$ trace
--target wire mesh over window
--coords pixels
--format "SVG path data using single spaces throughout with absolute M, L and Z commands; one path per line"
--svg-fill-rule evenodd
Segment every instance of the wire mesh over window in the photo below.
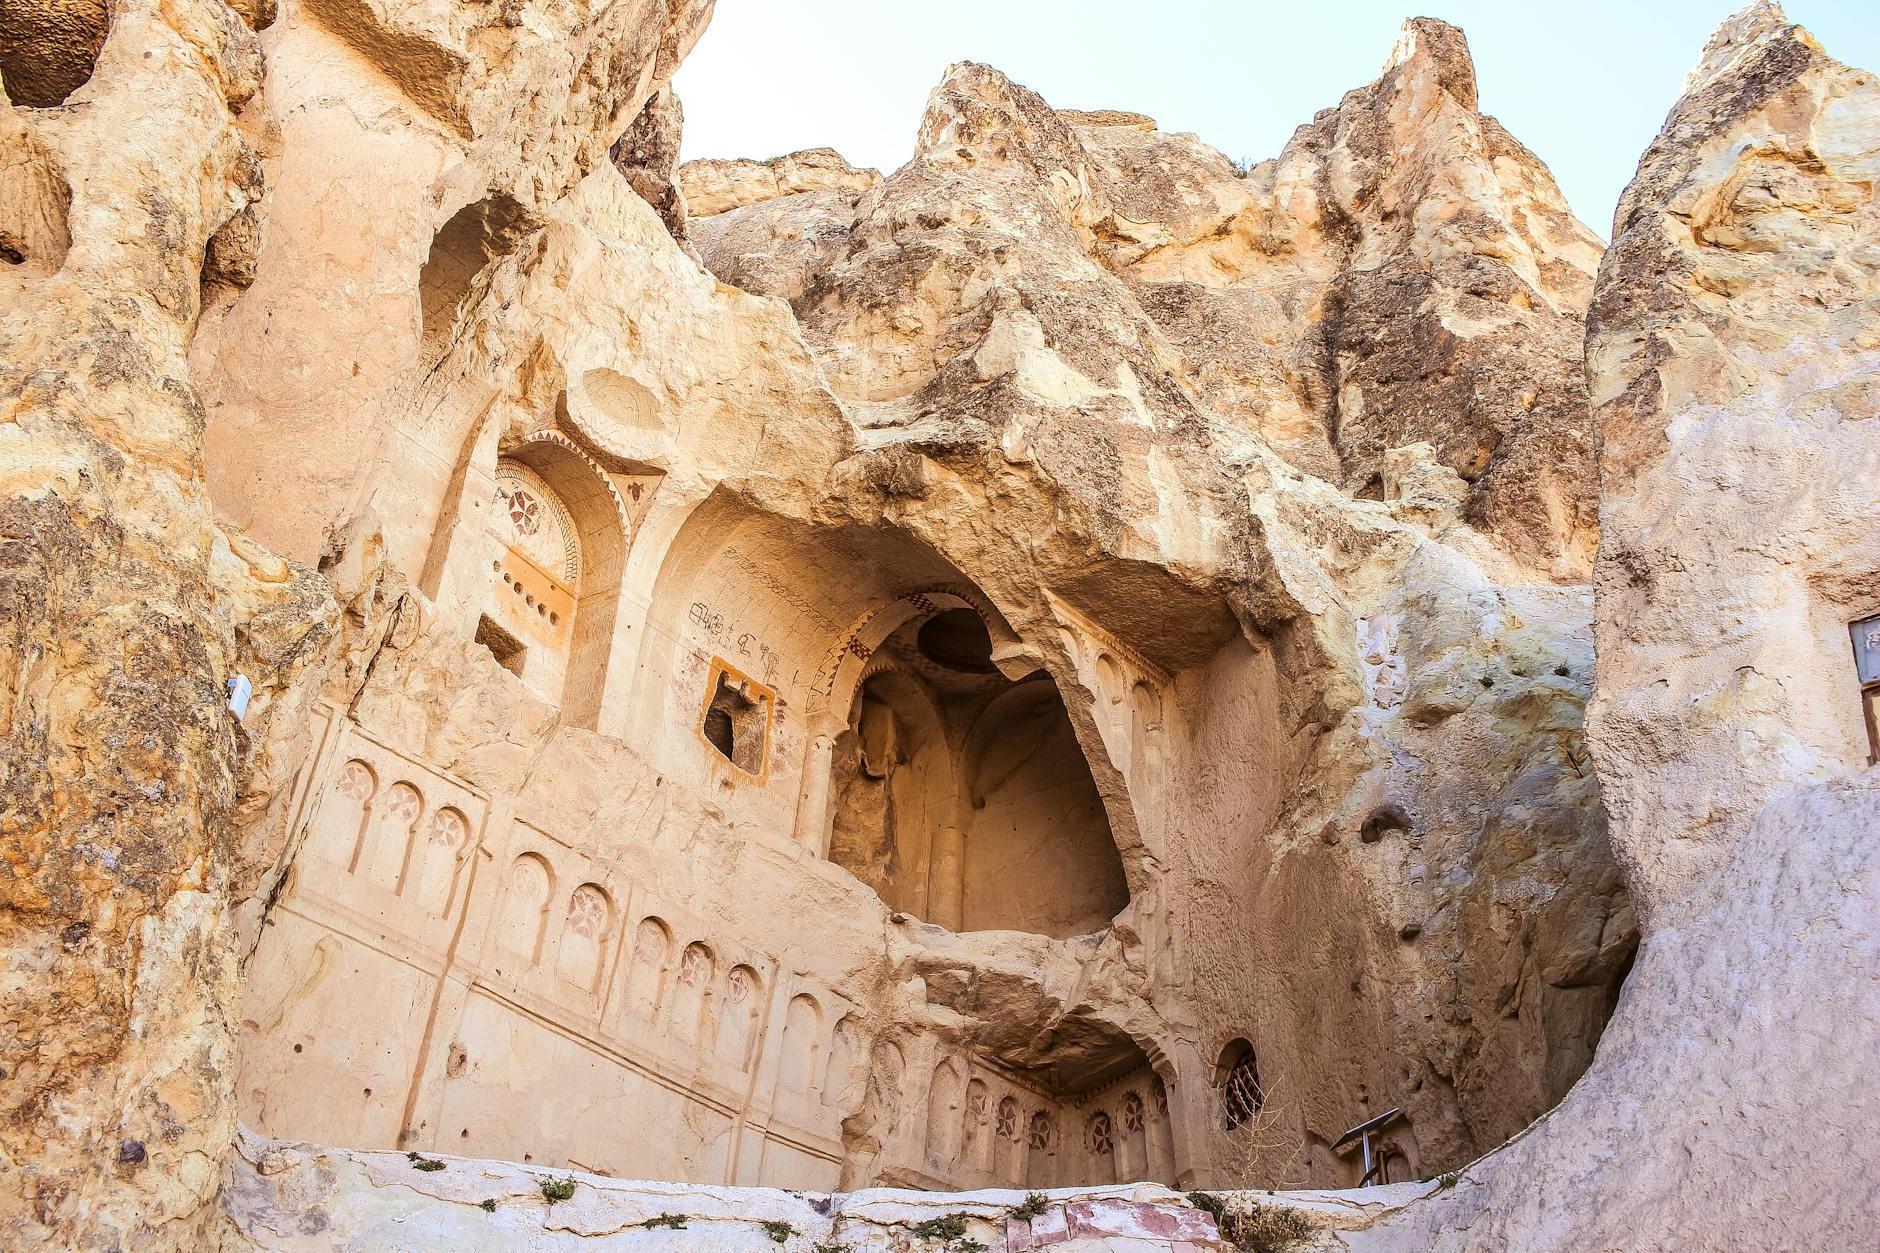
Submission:
M 1264 1095 L 1253 1054 L 1250 1048 L 1230 1061 L 1222 1089 L 1222 1106 L 1227 1130 L 1233 1130 L 1246 1124 L 1258 1114 L 1264 1102 Z

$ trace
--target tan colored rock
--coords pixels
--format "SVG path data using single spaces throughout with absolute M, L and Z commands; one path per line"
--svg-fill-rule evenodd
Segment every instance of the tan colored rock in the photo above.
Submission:
M 277 636 L 253 652 L 238 637 L 237 623 L 268 610 L 273 590 L 220 579 L 224 550 L 202 480 L 201 406 L 185 365 L 205 247 L 220 225 L 261 192 L 243 133 L 266 109 L 256 97 L 262 64 L 252 35 L 225 5 L 115 5 L 112 34 L 70 108 L 53 109 L 44 85 L 67 73 L 64 10 L 8 10 L 62 52 L 26 49 L 44 75 L 0 70 L 22 87 L 20 107 L 0 101 L 0 163 L 10 262 L 0 285 L 0 505 L 6 539 L 0 564 L 0 780 L 0 948 L 5 951 L 4 1084 L 0 1102 L 0 1236 L 9 1247 L 108 1248 L 194 1246 L 210 1228 L 234 1116 L 232 1076 L 238 968 L 227 912 L 242 738 L 224 682 L 243 669 L 262 687 L 292 676 L 291 646 Z
M 1747 1153 L 1870 1179 L 1859 1024 L 1873 1017 L 1861 710 L 1846 665 L 1847 622 L 1875 613 L 1870 410 L 1875 89 L 1761 6 L 1726 24 L 1627 198 L 1606 264 L 1538 161 L 1482 112 L 1460 32 L 1412 20 L 1382 73 L 1250 171 L 1136 113 L 1060 111 L 986 65 L 955 65 L 932 95 L 908 163 L 884 179 L 827 151 L 680 167 L 671 76 L 710 3 L 399 8 L 323 0 L 274 23 L 264 62 L 232 9 L 124 10 L 74 108 L 4 108 L 0 342 L 18 526 L 7 854 L 15 1075 L 0 1220 L 20 1244 L 195 1246 L 222 1175 L 229 1244 L 646 1242 L 664 1212 L 720 1247 L 773 1247 L 773 1237 L 890 1242 L 957 1211 L 965 1237 L 1024 1242 L 1008 1211 L 1034 1189 L 1065 1247 L 1211 1247 L 1218 1233 L 1168 1189 L 1359 1181 L 1344 1129 L 1390 1108 L 1393 1179 L 1463 1172 L 1434 1184 L 1267 1200 L 1355 1248 L 1707 1246 L 1765 1232 L 1796 1180 L 1731 1167 Z M 1858 1242 L 1857 1186 L 1809 1216 L 1809 1240 Z M 1594 456 L 1583 376 L 1591 378 L 1609 495 L 1593 600 Z M 37 52 L 0 70 L 37 92 L 72 69 Z M 221 708 L 231 671 L 256 693 L 239 727 Z
M 1589 320 L 1587 371 L 1601 432 L 1604 493 L 1595 626 L 1599 666 L 1591 745 L 1612 817 L 1612 840 L 1638 901 L 1645 935 L 1638 962 L 1592 1066 L 1563 1104 L 1513 1144 L 1466 1170 L 1458 1186 L 1352 1242 L 1358 1247 L 1766 1248 L 1855 1246 L 1869 1240 L 1880 1160 L 1866 1131 L 1879 1111 L 1868 1075 L 1880 990 L 1874 971 L 1880 871 L 1872 835 L 1880 816 L 1847 623 L 1874 614 L 1880 567 L 1880 428 L 1869 380 L 1880 367 L 1880 211 L 1872 195 L 1880 131 L 1880 83 L 1837 63 L 1772 4 L 1755 3 L 1720 27 L 1624 196 Z
M 1585 589 L 1539 576 L 1466 519 L 1470 489 L 1427 443 L 1388 454 L 1376 502 L 1307 476 L 1194 397 L 1180 356 L 1107 262 L 1114 202 L 1081 138 L 1093 134 L 987 68 L 965 66 L 935 92 L 914 162 L 872 190 L 795 191 L 688 223 L 720 272 L 789 289 L 796 313 L 701 274 L 616 168 L 599 168 L 556 205 L 483 211 L 462 234 L 483 267 L 431 347 L 387 346 L 385 377 L 353 385 L 396 424 L 346 509 L 290 505 L 329 534 L 326 574 L 345 612 L 300 784 L 252 803 L 252 856 L 285 848 L 241 912 L 255 931 L 240 1087 L 246 1117 L 268 1134 L 569 1163 L 617 1174 L 830 1188 L 889 1182 L 943 1188 L 1149 1177 L 1184 1183 L 1356 1178 L 1325 1146 L 1384 1099 L 1404 1106 L 1400 1171 L 1466 1161 L 1550 1106 L 1586 1063 L 1634 934 L 1579 741 L 1587 662 Z M 1251 1161 L 1220 1126 L 1224 1074 L 1257 1052 L 1271 1152 Z M 220 327 L 268 308 L 266 257 Z M 230 464 L 271 464 L 283 450 L 232 441 Z M 612 1133 L 645 1122 L 685 1129 L 649 1142 Z M 308 352 L 345 324 L 309 321 Z
M 799 194 L 823 192 L 865 192 L 881 181 L 878 171 L 854 167 L 832 148 L 814 148 L 763 161 L 749 160 L 701 159 L 686 163 L 678 172 L 689 210 L 695 216 L 708 217 L 733 209 Z
M 1160 287 L 1135 284 L 1116 243 L 1122 198 L 1171 216 L 1195 197 L 1157 193 L 1205 157 L 1192 139 L 1081 124 L 983 66 L 957 66 L 932 98 L 916 158 L 862 202 L 845 241 L 834 204 L 776 201 L 694 223 L 700 253 L 725 279 L 790 298 L 834 388 L 865 426 L 870 453 L 853 464 L 900 525 L 910 526 L 1011 608 L 1060 596 L 1154 662 L 1215 692 L 1245 681 L 1199 623 L 1230 605 L 1254 643 L 1278 718 L 1236 712 L 1203 754 L 1171 735 L 1164 832 L 1123 851 L 1152 869 L 1131 881 L 1151 1003 L 1177 1020 L 1198 1014 L 1222 1025 L 1158 1033 L 1159 1050 L 1183 1038 L 1208 1074 L 1247 1003 L 1268 1006 L 1256 1042 L 1263 1076 L 1287 1075 L 1289 1135 L 1329 1145 L 1380 1091 L 1412 1111 L 1415 1158 L 1429 1171 L 1484 1151 L 1557 1101 L 1587 1061 L 1631 949 L 1632 914 L 1609 854 L 1578 718 L 1590 677 L 1587 589 L 1523 574 L 1499 545 L 1532 551 L 1527 523 L 1485 536 L 1463 520 L 1477 494 L 1425 444 L 1381 459 L 1377 505 L 1299 473 L 1250 438 L 1233 413 L 1204 407 L 1169 329 L 1144 314 Z M 1220 756 L 1274 763 L 1237 794 L 1209 762 Z M 1387 841 L 1360 838 L 1375 811 L 1394 806 L 1408 818 Z M 1227 573 L 1238 532 L 1263 564 L 1250 578 Z M 1528 921 L 1509 931 L 1487 903 L 1513 890 Z M 1226 160 L 1209 153 L 1204 178 L 1248 200 Z M 1263 354 L 1259 338 L 1223 316 L 1207 330 Z M 1300 1177 L 1333 1180 L 1343 1165 L 1320 1148 Z M 1296 262 L 1334 276 L 1344 254 L 1330 247 Z M 1149 564 L 1134 577 L 1088 573 L 1104 560 Z M 1494 354 L 1481 361 L 1481 387 L 1516 363 Z M 1310 990 L 1319 979 L 1345 991 L 1330 1007 Z M 1577 342 L 1548 363 L 1577 373 Z M 1179 264 L 1174 243 L 1139 264 Z M 1210 842 L 1174 838 L 1179 829 L 1214 830 Z M 1388 79 L 1442 77 L 1411 64 Z M 1567 256 L 1590 266 L 1573 227 Z M 1242 461 L 1240 483 L 1224 473 L 1223 456 Z M 1468 149 L 1421 158 L 1473 162 Z M 1292 395 L 1275 373 L 1267 401 Z M 1474 762 L 1460 778 L 1435 763 Z M 1178 585 L 1152 583 L 1161 565 Z

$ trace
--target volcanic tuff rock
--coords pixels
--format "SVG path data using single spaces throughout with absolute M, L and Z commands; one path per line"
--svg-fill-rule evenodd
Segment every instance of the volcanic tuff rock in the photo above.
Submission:
M 805 150 L 766 160 L 700 160 L 685 164 L 679 174 L 690 212 L 700 218 L 778 198 L 812 193 L 842 191 L 863 192 L 880 182 L 878 171 L 853 167 L 832 148 Z
M 1880 91 L 1761 3 L 1721 29 L 1627 195 L 1605 260 L 1538 161 L 1482 112 L 1461 33 L 1412 20 L 1381 74 L 1249 170 L 1137 113 L 1060 111 L 985 65 L 955 65 L 932 95 L 908 164 L 884 178 L 826 151 L 675 167 L 680 111 L 665 83 L 710 16 L 710 1 L 268 6 L 10 8 L 0 119 L 0 468 L 4 468 L 0 941 L 8 957 L 0 1228 L 19 1245 L 199 1248 L 227 1165 L 226 1239 L 269 1247 L 416 1232 L 640 1240 L 659 1211 L 904 1230 L 925 1204 L 857 1187 L 1021 1188 L 1135 1177 L 1188 1186 L 1356 1181 L 1337 1133 L 1392 1105 L 1400 1172 L 1462 1170 L 1454 1185 L 1297 1201 L 1354 1248 L 1702 1245 L 1858 1239 L 1876 1162 L 1860 1025 L 1877 1014 L 1873 778 L 1846 669 L 1846 622 L 1880 611 L 1875 533 Z M 1146 1184 L 1053 1198 L 1045 1222 L 1210 1239 L 1175 1195 Z M 574 1168 L 721 1186 L 579 1184 L 552 1209 L 534 1171 Z M 1266 1105 L 1249 1123 L 1223 1093 L 1257 1065 Z M 223 707 L 232 675 L 257 692 L 242 720 Z M 711 1236 L 764 1248 L 772 1235 L 734 1222 Z M 960 1198 L 979 1222 L 1024 1194 Z
M 324 580 L 215 525 L 205 481 L 200 301 L 230 300 L 256 264 L 254 218 L 266 190 L 270 154 L 297 132 L 279 124 L 280 59 L 270 72 L 240 12 L 214 0 L 152 5 L 130 0 L 102 12 L 83 5 L 9 6 L 0 105 L 0 401 L 6 545 L 0 579 L 0 662 L 7 710 L 0 799 L 0 946 L 7 954 L 0 1228 L 12 1247 L 198 1247 L 210 1222 L 234 1123 L 235 1025 L 241 986 L 229 906 L 275 857 L 238 851 L 237 827 L 265 807 L 266 790 L 305 765 L 304 712 L 318 685 L 336 615 Z M 622 3 L 583 13 L 588 58 L 550 50 L 564 32 L 477 30 L 462 17 L 405 10 L 395 19 L 364 6 L 295 13 L 274 31 L 281 40 L 341 40 L 360 50 L 355 86 L 372 60 L 420 104 L 409 126 L 442 120 L 496 169 L 515 164 L 498 133 L 542 151 L 521 197 L 556 196 L 542 176 L 585 161 L 613 111 L 631 112 L 671 69 L 710 9 Z M 258 694 L 245 728 L 228 715 L 225 679 L 242 672 Z M 276 182 L 267 219 L 275 244 L 294 227 L 293 192 Z M 484 71 L 495 62 L 537 90 L 521 111 Z M 363 272 L 324 287 L 314 280 L 296 299 L 325 306 Z M 319 220 L 336 233 L 362 239 L 359 223 L 328 202 Z M 274 353 L 255 373 L 293 367 Z
M 1772 4 L 1755 4 L 1719 28 L 1622 200 L 1589 317 L 1587 367 L 1600 433 L 1604 489 L 1595 627 L 1600 673 L 1592 714 L 1592 747 L 1612 816 L 1612 838 L 1646 927 L 1639 963 L 1590 1069 L 1566 1100 L 1524 1137 L 1465 1172 L 1459 1186 L 1356 1247 L 1833 1247 L 1870 1242 L 1880 1158 L 1866 1129 L 1879 1112 L 1869 1075 L 1880 1005 L 1880 794 L 1850 683 L 1847 623 L 1880 611 L 1880 333 L 1880 82 L 1834 61 Z M 1803 1211 L 1783 1214 L 1796 1186 L 1812 1189 Z
M 1012 605 L 1041 605 L 1051 587 L 1163 664 L 1179 669 L 1218 647 L 1230 624 L 1200 591 L 1273 640 L 1279 718 L 1254 756 L 1275 774 L 1229 808 L 1215 760 L 1176 787 L 1215 830 L 1272 823 L 1263 848 L 1187 840 L 1142 849 L 1137 898 L 1169 901 L 1183 956 L 1147 980 L 1152 1002 L 1170 987 L 1224 1015 L 1235 1004 L 1263 1005 L 1260 1057 L 1287 1080 L 1302 1138 L 1329 1144 L 1373 1092 L 1412 1110 L 1425 1163 L 1454 1163 L 1489 1148 L 1556 1101 L 1587 1062 L 1636 936 L 1579 727 L 1591 674 L 1588 588 L 1593 483 L 1577 337 L 1598 245 L 1568 214 L 1545 169 L 1477 110 L 1461 35 L 1437 23 L 1411 22 L 1383 77 L 1301 131 L 1281 159 L 1244 175 L 1192 137 L 1164 135 L 1139 115 L 1060 113 L 986 66 L 957 65 L 932 96 L 913 161 L 858 199 L 801 195 L 730 210 L 692 224 L 699 253 L 726 282 L 789 299 L 832 387 L 862 428 L 865 452 L 842 471 L 869 483 L 880 507 Z M 1371 812 L 1391 804 L 1413 815 L 1382 842 L 1359 838 Z M 1399 1059 L 1380 1070 L 1338 1042 L 1401 1040 Z M 1404 316 L 1375 316 L 1386 290 L 1421 292 Z M 1323 980 L 1348 990 L 1330 1005 L 1310 993 Z

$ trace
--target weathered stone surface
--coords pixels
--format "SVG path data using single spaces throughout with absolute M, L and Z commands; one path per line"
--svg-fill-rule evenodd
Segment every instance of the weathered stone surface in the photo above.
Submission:
M 1869 1074 L 1880 995 L 1880 860 L 1873 839 L 1880 811 L 1848 646 L 1847 621 L 1871 615 L 1880 563 L 1880 429 L 1872 380 L 1880 369 L 1880 210 L 1873 193 L 1880 134 L 1880 87 L 1871 75 L 1837 64 L 1772 4 L 1757 3 L 1720 27 L 1625 195 L 1592 305 L 1587 357 L 1605 483 L 1595 625 L 1599 670 L 1591 744 L 1612 817 L 1612 838 L 1646 925 L 1639 961 L 1592 1066 L 1564 1103 L 1518 1141 L 1465 1171 L 1459 1187 L 1355 1242 L 1360 1247 L 1836 1247 L 1869 1241 L 1880 1159 L 1866 1130 L 1879 1112 Z
M 1111 1251 L 1190 1253 L 1234 1247 L 1221 1239 L 1212 1217 L 1181 1195 L 1152 1184 L 1026 1192 L 993 1190 L 945 1195 L 878 1189 L 831 1195 L 763 1189 L 630 1183 L 587 1174 L 415 1155 L 324 1150 L 297 1143 L 245 1138 L 233 1168 L 228 1208 L 235 1231 L 254 1248 L 270 1250 L 397 1246 L 464 1249 L 649 1248 L 755 1250 L 825 1246 L 867 1251 L 942 1245 L 961 1239 L 1001 1253 L 1050 1248 L 1055 1253 Z M 1302 1192 L 1259 1199 L 1303 1213 L 1322 1237 L 1361 1231 L 1428 1190 L 1428 1185 L 1407 1185 L 1350 1195 Z M 571 1182 L 573 1194 L 550 1204 L 543 1196 L 543 1184 Z M 924 1233 L 920 1225 L 960 1220 L 953 1235 Z M 1032 1212 L 1021 1218 L 1011 1214 L 1029 1201 Z
M 1343 1129 L 1392 1107 L 1393 1176 L 1437 1183 L 1237 1200 L 1306 1212 L 1321 1244 L 1384 1248 L 1858 1244 L 1871 1161 L 1859 1025 L 1875 1018 L 1870 789 L 1845 627 L 1877 610 L 1873 427 L 1876 90 L 1762 5 L 1726 23 L 1628 194 L 1605 262 L 1539 162 L 1482 112 L 1460 32 L 1414 19 L 1381 74 L 1249 170 L 1137 113 L 1061 111 L 985 65 L 955 65 L 931 96 L 909 163 L 884 179 L 827 151 L 674 168 L 681 118 L 667 85 L 710 3 L 377 8 L 327 0 L 281 15 L 219 6 L 121 10 L 75 106 L 0 109 L 0 364 L 10 433 L 6 914 L 10 1056 L 0 1220 L 16 1244 L 198 1247 L 221 1178 L 229 1245 L 774 1247 L 784 1240 L 902 1248 L 931 1219 L 995 1248 L 1219 1248 L 1177 1188 L 1358 1181 Z M 0 76 L 48 98 L 80 77 L 71 55 L 7 51 Z M 1844 1181 L 1796 1226 L 1791 1170 Z M 237 725 L 222 682 L 239 674 L 255 694 Z M 228 1159 L 234 1110 L 260 1132 Z M 1607 487 L 1596 524 L 1592 417 Z M 74 49 L 64 18 L 27 33 Z
M 238 971 L 228 915 L 241 730 L 227 710 L 226 677 L 247 666 L 261 683 L 291 676 L 296 623 L 252 651 L 238 637 L 238 622 L 268 612 L 270 589 L 219 579 L 218 536 L 202 481 L 201 409 L 185 361 L 205 247 L 218 226 L 260 192 L 239 111 L 255 110 L 261 63 L 251 35 L 222 4 L 123 4 L 80 108 L 0 107 L 0 153 L 10 255 L 0 282 L 0 730 L 0 1004 L 6 1076 L 0 1094 L 0 1239 L 11 1247 L 116 1248 L 193 1244 L 213 1217 L 224 1148 L 233 1130 L 232 1075 Z M 8 22 L 53 21 L 70 10 L 9 10 Z M 23 101 L 52 104 L 22 75 Z M 93 176 L 109 150 L 111 176 Z
M 865 192 L 881 181 L 878 171 L 852 166 L 835 150 L 817 147 L 762 161 L 710 159 L 687 162 L 678 173 L 690 212 L 705 217 L 783 197 L 832 191 Z

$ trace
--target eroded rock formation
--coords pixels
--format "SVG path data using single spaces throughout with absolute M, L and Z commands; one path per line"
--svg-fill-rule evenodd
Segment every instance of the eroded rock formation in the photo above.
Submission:
M 1831 1247 L 1868 1241 L 1880 1158 L 1864 1129 L 1876 1112 L 1868 1073 L 1879 1015 L 1880 805 L 1848 630 L 1879 611 L 1880 407 L 1880 207 L 1873 196 L 1880 143 L 1880 83 L 1833 60 L 1771 4 L 1756 4 L 1719 28 L 1622 200 L 1589 317 L 1586 367 L 1601 437 L 1603 488 L 1596 625 L 1600 678 L 1592 716 L 1593 751 L 1612 816 L 1612 839 L 1647 925 L 1641 957 L 1592 1067 L 1564 1103 L 1521 1139 L 1467 1171 L 1455 1190 L 1375 1232 L 1373 1247 Z M 1784 1217 L 1783 1192 L 1805 1180 L 1820 1185 L 1801 1214 Z
M 1391 1109 L 1399 1211 L 1324 1198 L 1317 1216 L 1374 1248 L 1703 1243 L 1781 1206 L 1729 1166 L 1733 1127 L 1828 1174 L 1818 1095 L 1789 1081 L 1749 1098 L 1742 1073 L 1791 1047 L 1834 1102 L 1824 1127 L 1852 1136 L 1870 1110 L 1837 1024 L 1872 1017 L 1871 819 L 1846 624 L 1874 615 L 1871 79 L 1831 62 L 1766 4 L 1721 30 L 1621 209 L 1604 261 L 1543 165 L 1483 112 L 1458 31 L 1415 19 L 1380 76 L 1244 171 L 1194 138 L 1125 112 L 1061 112 L 992 68 L 963 64 L 935 88 L 907 165 L 882 178 L 826 151 L 675 167 L 681 111 L 666 84 L 711 4 L 112 9 L 94 67 L 81 11 L 0 55 L 9 679 L 4 827 L 11 1067 L 1 1222 L 13 1243 L 193 1247 L 225 1163 L 232 1238 L 271 1247 L 413 1223 L 466 1242 L 535 1222 L 543 1169 L 821 1191 L 1359 1182 L 1346 1127 Z M 907 1204 L 746 1198 L 795 1230 L 892 1228 Z M 1056 1202 L 1076 1222 L 1191 1223 L 1151 1188 Z M 656 1194 L 585 1183 L 571 1238 L 633 1229 Z M 1820 1209 L 1822 1238 L 1854 1235 L 1856 1190 Z

